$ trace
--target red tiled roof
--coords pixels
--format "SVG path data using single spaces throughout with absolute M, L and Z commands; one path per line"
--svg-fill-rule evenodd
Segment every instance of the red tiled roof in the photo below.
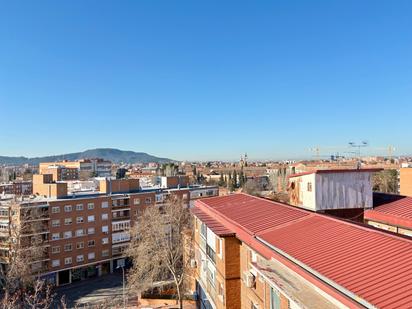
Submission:
M 258 251 L 265 251 L 266 257 L 272 257 L 281 260 L 284 264 L 292 262 L 288 267 L 297 267 L 293 263 L 300 263 L 300 273 L 304 269 L 316 277 L 315 284 L 325 289 L 325 277 L 328 281 L 329 286 L 337 289 L 348 297 L 359 302 L 368 303 L 378 307 L 391 308 L 408 308 L 412 302 L 412 290 L 410 286 L 412 282 L 412 241 L 383 232 L 372 229 L 271 201 L 242 194 L 223 197 L 216 197 L 199 201 L 196 205 L 221 223 L 229 227 L 236 226 L 236 236 Z M 270 251 L 264 248 L 262 244 L 269 245 Z M 282 261 L 285 257 L 290 261 Z
M 214 234 L 218 235 L 220 237 L 230 236 L 234 236 L 235 234 L 234 232 L 227 228 L 222 224 L 217 221 L 210 216 L 206 214 L 201 210 L 200 209 L 195 207 L 191 209 L 191 212 L 203 222 L 212 230 Z
M 304 172 L 290 175 L 287 177 L 290 178 L 297 177 L 306 175 L 315 174 L 337 173 L 354 172 L 378 172 L 384 170 L 381 168 L 373 168 L 355 169 L 351 169 L 347 168 L 349 169 L 319 169 L 311 171 Z
M 391 224 L 408 228 L 412 228 L 412 197 L 408 197 L 404 197 L 399 199 L 379 206 L 372 210 L 368 210 L 364 212 L 364 218 L 368 220 L 374 220 L 380 222 Z

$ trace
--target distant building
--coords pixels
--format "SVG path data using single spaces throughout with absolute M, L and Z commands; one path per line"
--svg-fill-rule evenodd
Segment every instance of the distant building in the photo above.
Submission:
M 189 177 L 185 175 L 180 175 L 178 176 L 157 176 L 157 180 L 156 183 L 161 186 L 159 187 L 162 188 L 175 188 L 184 187 L 188 186 L 189 182 Z
M 77 169 L 80 176 L 81 175 L 85 174 L 89 176 L 104 177 L 112 176 L 111 175 L 112 162 L 101 159 L 98 158 L 94 159 L 83 159 L 76 161 L 69 161 L 49 162 L 39 163 L 39 172 L 42 173 L 42 171 L 54 165 L 70 168 Z
M 8 183 L 0 184 L 0 194 L 4 194 L 23 195 L 28 195 L 32 194 L 32 182 L 30 181 L 14 181 Z
M 54 164 L 50 165 L 44 165 L 40 164 L 39 171 L 40 174 L 52 174 L 55 181 L 61 181 L 78 180 L 79 178 L 79 169 L 74 167 L 67 167 L 63 165 Z

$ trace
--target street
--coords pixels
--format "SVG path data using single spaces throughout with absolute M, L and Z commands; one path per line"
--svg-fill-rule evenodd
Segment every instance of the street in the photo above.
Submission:
M 76 305 L 82 307 L 82 306 L 93 305 L 104 302 L 116 302 L 120 304 L 122 303 L 122 273 L 112 273 L 114 274 L 105 275 L 101 277 L 90 279 L 83 281 L 60 287 L 56 289 L 56 306 L 60 301 L 61 297 L 65 297 L 68 308 L 72 308 Z

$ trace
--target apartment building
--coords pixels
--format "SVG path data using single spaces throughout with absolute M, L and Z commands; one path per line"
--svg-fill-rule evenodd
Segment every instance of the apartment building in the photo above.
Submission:
M 44 164 L 42 165 L 41 163 L 39 171 L 40 174 L 51 174 L 56 181 L 63 181 L 78 180 L 79 178 L 79 169 L 75 167 L 67 167 L 63 165 L 55 164 L 48 165 Z
M 111 176 L 112 162 L 97 158 L 93 159 L 83 159 L 75 161 L 67 161 L 49 162 L 39 163 L 39 173 L 43 174 L 46 173 L 49 168 L 53 166 L 58 166 L 63 167 L 69 169 L 76 169 L 79 175 L 85 175 L 101 177 L 107 177 Z
M 193 261 L 195 284 L 193 288 L 198 300 L 198 308 L 258 308 L 262 309 L 289 308 L 409 308 L 412 300 L 412 291 L 410 287 L 412 275 L 412 241 L 392 234 L 334 218 L 330 216 L 244 194 L 234 194 L 197 201 L 192 211 L 194 218 L 194 239 L 195 257 Z
M 130 239 L 130 228 L 138 218 L 145 208 L 163 205 L 170 194 L 177 195 L 189 206 L 192 190 L 197 191 L 202 189 L 218 195 L 218 189 L 214 187 L 198 187 L 141 189 L 139 185 L 139 179 L 125 179 L 97 178 L 98 184 L 95 190 L 69 192 L 67 182 L 55 181 L 52 174 L 34 175 L 33 190 L 35 195 L 18 199 L 14 196 L 3 197 L 0 202 L 0 231 L 2 235 L 3 245 L 0 249 L 0 257 L 2 257 L 3 267 L 7 268 L 7 260 L 10 248 L 7 244 L 10 240 L 10 231 L 13 225 L 27 224 L 31 227 L 34 222 L 42 222 L 41 228 L 36 224 L 37 229 L 27 235 L 28 239 L 27 244 L 40 234 L 42 238 L 41 245 L 45 247 L 44 257 L 33 262 L 32 271 L 52 283 L 58 285 L 66 284 L 111 272 L 118 266 L 124 264 L 127 258 L 124 253 L 128 246 Z M 16 215 L 27 207 L 37 210 L 41 209 L 41 217 Z
M 0 194 L 5 194 L 24 195 L 28 195 L 32 194 L 32 182 L 30 181 L 15 181 L 11 182 L 0 184 Z

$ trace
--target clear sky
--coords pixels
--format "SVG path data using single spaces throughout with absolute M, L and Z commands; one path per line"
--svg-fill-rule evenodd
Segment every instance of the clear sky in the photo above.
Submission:
M 412 154 L 412 1 L 364 1 L 360 0 L 322 1 L 171 1 L 90 1 L 84 0 L 54 1 L 0 1 L 0 155 L 20 155 L 33 156 L 74 152 L 97 147 L 110 147 L 144 152 L 176 159 L 235 159 L 245 152 L 254 159 L 310 157 L 309 146 L 345 146 L 350 141 L 369 140 L 371 153 L 380 152 L 372 147 L 396 146 L 398 154 Z

